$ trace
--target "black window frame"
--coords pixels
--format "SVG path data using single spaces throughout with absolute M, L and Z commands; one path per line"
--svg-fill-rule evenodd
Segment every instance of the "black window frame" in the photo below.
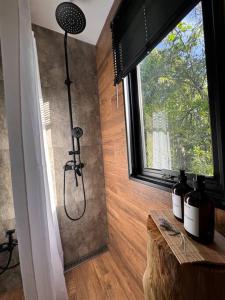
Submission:
M 224 19 L 224 5 L 223 0 L 200 0 L 202 6 L 206 59 L 210 115 L 211 123 L 214 170 L 214 177 L 206 177 L 206 189 L 208 194 L 214 199 L 216 207 L 221 208 L 225 210 L 225 178 L 224 174 L 225 168 L 225 117 L 223 117 L 223 110 L 225 113 L 225 104 L 223 98 L 225 101 L 225 59 L 223 54 L 225 49 L 224 44 L 225 40 Z M 150 169 L 144 168 L 142 143 L 141 119 L 138 92 L 137 67 L 135 67 L 123 81 L 125 104 L 126 127 L 127 135 L 128 162 L 129 166 L 129 178 L 154 187 L 168 191 L 170 191 L 176 181 L 175 179 L 178 175 L 176 171 Z M 173 21 L 174 25 L 168 28 L 156 38 L 157 42 L 152 49 L 157 46 L 160 41 L 183 19 L 184 15 Z M 188 179 L 192 180 L 194 175 L 189 173 Z M 193 9 L 192 7 L 185 15 Z

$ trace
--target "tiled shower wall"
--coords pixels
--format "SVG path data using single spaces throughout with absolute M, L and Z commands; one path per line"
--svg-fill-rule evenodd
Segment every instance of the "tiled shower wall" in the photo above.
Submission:
M 63 207 L 63 167 L 64 163 L 72 158 L 67 153 L 71 148 L 70 129 L 67 92 L 65 84 L 65 65 L 64 56 L 63 35 L 43 28 L 38 26 L 33 27 L 37 47 L 42 88 L 44 103 L 43 109 L 45 117 L 49 148 L 52 159 L 53 173 L 56 185 L 57 204 L 60 229 L 65 259 L 65 265 L 68 267 L 81 259 L 81 258 L 97 251 L 106 245 L 107 236 L 106 212 L 103 167 L 101 136 L 100 129 L 99 106 L 99 101 L 97 91 L 96 66 L 96 56 L 95 47 L 86 43 L 70 38 L 68 42 L 69 58 L 69 62 L 72 84 L 72 96 L 74 116 L 74 125 L 83 128 L 84 134 L 81 140 L 81 146 L 82 160 L 85 164 L 84 172 L 87 202 L 87 210 L 83 218 L 77 222 L 71 222 L 66 216 Z M 68 176 L 67 200 L 69 210 L 73 216 L 82 212 L 83 202 L 83 197 L 80 191 L 78 193 L 74 191 L 74 183 L 72 174 Z M 75 203 L 74 196 L 76 197 L 77 203 Z
M 65 70 L 63 40 L 63 35 L 34 25 L 33 29 L 37 45 L 43 100 L 42 112 L 46 130 L 55 191 L 57 199 L 57 208 L 60 231 L 64 253 L 64 260 L 66 268 L 72 266 L 84 258 L 96 253 L 105 247 L 107 240 L 107 226 L 103 170 L 98 97 L 96 75 L 95 47 L 86 43 L 70 38 L 68 42 L 71 79 L 74 83 L 71 85 L 75 125 L 83 128 L 84 134 L 81 140 L 81 146 L 82 160 L 85 164 L 84 172 L 87 201 L 87 209 L 83 218 L 77 222 L 72 222 L 66 217 L 63 207 L 63 167 L 66 161 L 71 159 L 67 152 L 71 149 L 70 129 L 67 95 L 65 84 Z M 0 190 L 0 239 L 4 240 L 4 230 L 15 226 L 10 173 L 9 149 L 5 117 L 2 70 L 0 71 Z M 69 212 L 75 217 L 82 212 L 83 204 L 83 198 L 81 190 L 74 190 L 74 182 L 72 174 L 67 174 L 66 198 Z M 4 277 L 0 276 L 0 293 L 10 288 L 20 284 L 20 274 L 19 269 L 6 272 Z

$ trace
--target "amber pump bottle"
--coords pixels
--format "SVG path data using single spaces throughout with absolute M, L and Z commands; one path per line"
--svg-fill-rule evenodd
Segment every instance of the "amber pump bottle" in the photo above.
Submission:
M 208 196 L 205 191 L 205 176 L 197 176 L 197 182 L 196 180 L 194 191 L 189 193 L 185 196 L 184 205 L 184 227 L 189 236 L 198 241 L 204 244 L 208 244 L 213 242 L 214 236 L 214 206 L 213 202 Z
M 185 194 L 189 193 L 192 189 L 187 183 L 187 178 L 184 170 L 180 170 L 180 174 L 178 178 L 179 180 L 180 181 L 176 184 L 174 186 L 172 190 L 172 199 L 173 213 L 176 218 L 180 221 L 183 222 L 184 216 L 184 198 Z

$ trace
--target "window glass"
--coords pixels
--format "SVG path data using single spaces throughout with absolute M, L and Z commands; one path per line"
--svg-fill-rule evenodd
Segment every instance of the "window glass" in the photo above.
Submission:
M 211 133 L 209 110 L 208 90 L 206 68 L 202 10 L 201 4 L 198 4 L 150 53 L 138 66 L 138 80 L 143 142 L 144 162 L 146 168 L 175 170 L 184 169 L 188 172 L 196 174 L 201 174 L 212 176 L 214 172 L 213 163 Z

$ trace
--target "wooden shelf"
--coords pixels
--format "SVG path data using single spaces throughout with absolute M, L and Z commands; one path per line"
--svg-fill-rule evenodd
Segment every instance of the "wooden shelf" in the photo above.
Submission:
M 183 230 L 183 225 L 174 218 L 171 211 L 167 210 L 159 210 L 150 212 L 147 224 L 148 232 L 147 255 L 147 264 L 143 279 L 144 292 L 146 300 L 150 300 L 154 299 L 161 300 L 215 300 L 225 299 L 225 286 L 224 282 L 225 276 L 224 253 L 224 239 L 217 232 L 215 236 L 215 243 L 207 247 L 192 241 L 188 240 L 191 244 L 186 246 L 194 248 L 195 259 L 192 251 L 190 257 L 184 254 L 183 248 L 180 245 L 180 238 L 178 237 L 165 236 L 165 232 L 160 229 L 158 225 L 158 218 L 164 217 L 171 221 L 178 230 Z M 187 254 L 191 249 L 186 249 Z M 196 248 L 198 252 L 196 254 Z
M 216 231 L 215 232 L 214 242 L 209 245 L 204 245 L 197 242 L 188 237 L 183 227 L 183 224 L 177 220 L 173 215 L 172 210 L 166 209 L 168 210 L 154 210 L 150 211 L 150 216 L 155 223 L 165 240 L 180 264 L 201 262 L 202 263 L 220 265 L 225 265 L 225 237 Z M 174 228 L 182 233 L 182 235 L 171 236 L 168 231 L 161 228 L 160 223 L 161 218 L 167 220 Z

